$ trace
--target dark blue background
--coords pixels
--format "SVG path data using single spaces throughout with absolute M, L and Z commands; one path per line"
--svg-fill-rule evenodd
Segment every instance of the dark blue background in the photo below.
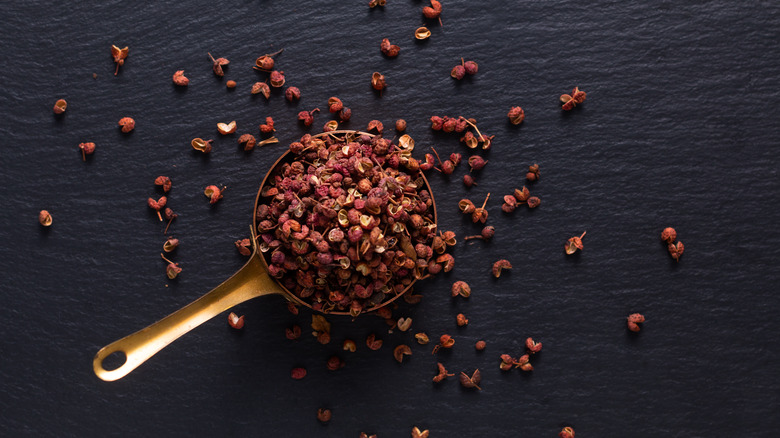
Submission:
M 0 313 L 0 436 L 358 436 L 361 430 L 385 437 L 406 437 L 414 425 L 431 431 L 433 437 L 550 437 L 569 424 L 581 437 L 773 437 L 780 422 L 777 318 L 780 244 L 778 91 L 780 6 L 777 2 L 444 1 L 443 26 L 430 22 L 433 35 L 426 43 L 413 40 L 414 29 L 423 24 L 422 1 L 389 0 L 385 8 L 370 9 L 360 2 L 192 1 L 139 5 L 134 2 L 2 2 L 0 37 L 0 182 L 3 186 Z M 457 243 L 455 270 L 416 287 L 426 298 L 416 307 L 401 306 L 394 315 L 414 318 L 412 331 L 390 333 L 379 318 L 333 319 L 333 343 L 322 347 L 308 332 L 309 314 L 290 315 L 280 297 L 261 298 L 236 308 L 248 318 L 245 330 L 236 334 L 221 316 L 183 337 L 124 379 L 106 384 L 91 373 L 91 358 L 100 347 L 137 330 L 192 301 L 232 274 L 243 262 L 231 242 L 247 235 L 258 183 L 287 144 L 306 132 L 295 119 L 299 110 L 321 107 L 335 94 L 354 111 L 347 128 L 359 129 L 375 118 L 390 126 L 399 116 L 407 119 L 418 157 L 429 151 L 471 153 L 452 135 L 439 135 L 428 128 L 430 115 L 473 116 L 483 131 L 497 136 L 477 186 L 467 191 L 459 181 L 468 168 L 462 164 L 450 178 L 431 172 L 442 227 L 463 236 L 479 231 L 455 207 L 459 198 L 481 199 L 491 191 L 489 223 L 497 227 L 494 242 Z M 157 193 L 152 182 L 161 173 L 174 179 L 169 205 L 180 214 L 170 233 L 183 242 L 174 257 L 185 270 L 176 281 L 168 281 L 158 254 L 164 239 L 161 226 L 144 201 Z M 283 48 L 277 65 L 304 97 L 291 105 L 276 91 L 270 100 L 248 94 L 251 84 L 266 77 L 251 70 L 255 57 Z M 245 154 L 231 137 L 219 137 L 215 123 L 237 120 L 239 133 L 252 132 L 267 115 L 275 118 L 279 143 Z M 539 209 L 502 214 L 500 197 L 524 184 L 524 168 L 535 161 L 541 165 L 542 179 L 529 188 L 543 200 Z M 500 353 L 521 354 L 528 335 L 545 344 L 531 374 L 498 370 Z M 454 372 L 483 370 L 482 392 L 464 391 L 455 379 L 432 385 L 437 360 Z M 415 331 L 455 336 L 456 347 L 435 357 L 411 339 Z M 672 261 L 658 237 L 665 226 L 674 226 L 687 249 L 679 264 Z M 328 372 L 325 362 L 348 336 L 360 344 L 341 371 Z M 577 85 L 589 93 L 586 103 L 570 113 L 561 112 L 557 97 Z M 479 74 L 456 83 L 448 74 L 461 57 L 479 62 Z M 128 61 L 115 78 L 109 45 L 130 46 Z M 201 191 L 208 184 L 228 185 L 224 200 L 211 208 Z M 565 257 L 563 242 L 587 229 L 583 253 Z M 225 80 L 214 77 L 207 52 L 231 59 Z M 467 280 L 474 290 L 471 299 L 450 299 L 449 286 L 456 280 Z M 209 157 L 193 152 L 188 143 L 194 136 L 217 140 Z M 626 331 L 625 316 L 639 311 L 648 318 L 637 337 Z M 508 258 L 515 268 L 497 280 L 488 274 L 492 261 Z M 384 36 L 402 47 L 398 59 L 383 58 L 378 45 Z M 405 341 L 415 354 L 401 366 L 392 359 L 392 347 Z M 386 74 L 388 87 L 380 98 L 368 85 L 373 70 Z M 514 104 L 525 108 L 527 119 L 519 128 L 508 124 L 506 113 Z M 185 91 L 171 85 L 171 74 L 183 68 L 192 82 Z M 98 144 L 94 157 L 83 163 L 76 145 L 87 140 Z M 286 341 L 283 330 L 295 322 L 305 329 L 300 342 Z M 374 332 L 386 343 L 377 353 L 363 347 L 366 334 Z M 121 135 L 115 123 L 123 116 L 136 118 L 136 131 Z M 324 427 L 314 418 L 317 407 L 331 407 L 334 419 Z M 69 100 L 68 113 L 57 119 L 50 110 L 57 97 Z M 54 226 L 44 231 L 36 221 L 43 207 L 54 215 Z M 291 366 L 306 366 L 310 374 L 300 382 L 288 378 Z M 468 328 L 455 327 L 458 311 L 471 318 Z M 473 343 L 485 338 L 488 349 L 476 354 Z M 331 117 L 317 114 L 312 133 Z M 224 88 L 227 78 L 239 82 L 234 92 Z

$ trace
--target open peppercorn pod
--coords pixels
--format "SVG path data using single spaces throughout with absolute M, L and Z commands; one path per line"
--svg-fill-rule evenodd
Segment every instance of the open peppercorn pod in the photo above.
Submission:
M 322 306 L 306 300 L 307 296 L 293 287 L 295 282 L 286 281 L 280 270 L 286 269 L 279 253 L 263 236 L 266 232 L 259 209 L 269 197 L 274 198 L 280 194 L 277 185 L 282 169 L 292 169 L 297 155 L 308 149 L 300 143 L 294 141 L 289 150 L 277 160 L 263 179 L 256 197 L 252 227 L 252 252 L 246 264 L 230 278 L 200 298 L 170 315 L 135 333 L 114 342 L 99 350 L 93 360 L 93 370 L 98 377 L 106 381 L 112 381 L 122 378 L 169 344 L 196 327 L 227 310 L 250 299 L 265 295 L 279 294 L 292 303 L 327 314 L 355 316 L 360 313 L 373 312 L 385 307 L 408 292 L 417 279 L 423 278 L 421 265 L 425 262 L 432 263 L 433 251 L 423 251 L 425 258 L 414 257 L 418 253 L 407 240 L 389 241 L 379 254 L 394 250 L 398 257 L 393 262 L 404 261 L 392 270 L 392 280 L 400 278 L 399 270 L 409 275 L 397 283 L 388 281 L 393 287 L 383 289 L 381 294 L 370 295 L 363 289 L 355 292 L 358 297 L 367 296 L 356 315 L 353 306 L 343 307 L 337 299 L 339 294 L 344 295 L 346 291 L 331 290 L 331 297 L 326 296 L 325 302 L 334 301 L 334 307 Z M 356 150 L 366 150 L 373 135 L 355 131 L 333 131 L 308 137 L 327 144 L 342 142 L 346 145 L 330 153 L 354 154 Z M 372 157 L 376 163 L 385 158 L 385 166 L 375 167 L 384 173 L 397 166 L 397 160 L 406 160 L 410 169 L 415 163 L 409 147 L 392 145 L 386 141 L 375 141 L 373 147 L 388 148 L 381 157 Z M 436 206 L 428 181 L 419 170 L 409 171 L 421 192 L 427 192 L 431 232 L 435 231 L 437 222 Z M 104 359 L 116 353 L 124 353 L 126 361 L 114 369 L 108 370 L 103 366 Z M 391 179 L 385 182 L 401 197 L 408 195 L 400 181 Z M 372 239 L 383 239 L 374 232 L 374 226 L 356 246 L 363 247 Z M 398 206 L 390 202 L 387 206 L 386 213 L 400 215 L 405 205 L 402 200 Z M 345 264 L 340 257 L 321 261 L 323 265 L 339 266 L 343 269 Z M 357 160 L 354 166 L 360 173 L 370 168 L 370 162 Z M 279 226 L 280 233 L 301 233 L 297 226 Z M 357 188 L 348 202 L 361 204 Z M 290 269 L 292 276 L 305 270 Z M 367 202 L 362 202 L 368 212 L 372 206 Z M 363 225 L 362 215 L 357 223 Z M 326 158 L 314 161 L 324 163 Z

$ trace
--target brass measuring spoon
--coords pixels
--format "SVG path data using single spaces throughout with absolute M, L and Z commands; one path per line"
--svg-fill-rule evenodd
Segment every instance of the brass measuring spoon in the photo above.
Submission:
M 228 279 L 198 299 L 155 323 L 99 349 L 93 360 L 93 370 L 98 377 L 105 381 L 115 381 L 125 376 L 172 342 L 196 327 L 225 311 L 241 303 L 263 295 L 278 294 L 301 306 L 312 307 L 277 282 L 268 274 L 268 262 L 257 249 L 255 234 L 257 226 L 256 210 L 261 201 L 263 188 L 278 167 L 293 158 L 292 154 L 288 151 L 277 160 L 265 176 L 258 191 L 253 212 L 252 236 L 253 248 L 252 253 L 247 263 Z M 124 353 L 125 361 L 122 365 L 109 371 L 103 367 L 103 361 L 109 356 L 118 352 Z M 315 135 L 312 137 L 339 136 L 347 139 L 362 135 L 373 135 L 357 131 L 333 131 Z M 408 291 L 417 280 L 413 280 L 401 293 L 364 311 L 369 312 L 374 311 L 391 303 Z M 422 172 L 419 172 L 424 182 L 424 187 L 431 195 L 434 224 L 437 223 L 436 204 L 428 181 Z M 349 312 L 328 312 L 328 314 L 349 315 Z

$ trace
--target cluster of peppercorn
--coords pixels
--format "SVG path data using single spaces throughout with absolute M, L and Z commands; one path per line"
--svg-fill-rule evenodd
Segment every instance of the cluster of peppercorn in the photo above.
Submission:
M 503 354 L 500 356 L 501 362 L 498 367 L 505 372 L 514 368 L 519 368 L 524 371 L 531 371 L 534 369 L 530 362 L 530 357 L 542 350 L 542 342 L 536 342 L 530 337 L 526 339 L 525 345 L 527 353 L 516 359 L 508 354 Z
M 455 66 L 451 71 L 450 76 L 456 80 L 460 80 L 464 78 L 466 74 L 471 75 L 475 75 L 478 71 L 478 64 L 473 61 L 464 61 L 461 57 L 461 64 Z
M 680 241 L 674 242 L 677 238 L 677 234 L 675 228 L 667 227 L 662 231 L 661 238 L 663 241 L 667 243 L 667 248 L 670 255 L 678 262 L 684 250 L 684 244 Z
M 378 136 L 314 137 L 307 134 L 289 146 L 295 160 L 281 166 L 261 192 L 262 201 L 256 211 L 261 249 L 269 259 L 269 273 L 299 298 L 310 303 L 316 311 L 347 311 L 355 315 L 405 291 L 414 279 L 451 269 L 454 261 L 445 251 L 448 243 L 437 232 L 432 212 L 432 200 L 419 175 L 419 163 L 411 157 L 411 147 L 404 148 Z
M 391 44 L 388 38 L 384 38 L 380 44 L 380 51 L 388 57 L 397 57 L 400 51 L 400 47 L 396 45 Z
M 532 209 L 538 207 L 541 201 L 539 197 L 535 196 L 530 196 L 530 192 L 524 185 L 521 189 L 515 189 L 511 195 L 505 195 L 503 198 L 504 202 L 501 207 L 502 211 L 509 213 L 513 212 L 518 206 L 525 204 Z

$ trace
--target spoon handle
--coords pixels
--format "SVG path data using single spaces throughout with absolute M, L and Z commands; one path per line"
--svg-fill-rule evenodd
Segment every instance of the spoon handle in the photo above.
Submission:
M 194 328 L 235 305 L 256 297 L 269 294 L 285 294 L 282 288 L 269 276 L 260 259 L 260 255 L 255 250 L 248 262 L 236 273 L 224 282 L 200 298 L 159 321 L 139 331 L 114 342 L 99 350 L 93 360 L 93 370 L 101 380 L 112 381 L 122 378 L 166 346 Z M 104 359 L 117 352 L 125 353 L 125 362 L 116 369 L 106 370 L 103 366 Z

